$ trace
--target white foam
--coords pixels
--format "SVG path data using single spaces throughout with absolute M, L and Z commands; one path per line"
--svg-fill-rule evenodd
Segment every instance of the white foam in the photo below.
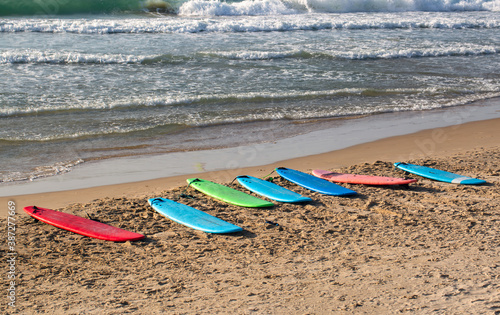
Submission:
M 500 20 L 497 15 L 488 12 L 471 14 L 463 13 L 452 14 L 446 13 L 420 12 L 403 12 L 395 19 L 394 14 L 386 13 L 365 14 L 361 13 L 331 14 L 302 14 L 282 15 L 278 20 L 274 15 L 254 16 L 243 16 L 231 19 L 206 17 L 146 18 L 98 19 L 18 19 L 0 20 L 0 32 L 30 32 L 53 33 L 102 34 L 127 33 L 189 33 L 212 32 L 257 32 L 313 30 L 344 29 L 404 29 L 419 28 L 430 29 L 434 28 L 445 29 L 483 28 L 490 29 L 500 28 Z
M 0 116 L 8 117 L 9 116 L 50 113 L 57 111 L 72 110 L 86 111 L 89 110 L 105 110 L 116 108 L 163 107 L 172 107 L 169 112 L 176 115 L 175 107 L 179 105 L 188 104 L 199 104 L 207 102 L 222 103 L 227 100 L 235 99 L 240 100 L 267 99 L 275 101 L 289 99 L 309 97 L 321 97 L 344 96 L 348 95 L 355 96 L 363 95 L 368 90 L 361 88 L 345 88 L 338 89 L 315 91 L 260 92 L 255 92 L 228 94 L 202 94 L 194 96 L 152 96 L 132 98 L 127 98 L 106 103 L 102 102 L 72 102 L 67 104 L 61 105 L 46 104 L 35 107 L 17 108 L 5 107 L 0 109 Z M 460 105 L 474 100 L 485 99 L 500 96 L 495 85 L 491 86 L 485 86 L 481 94 L 474 97 L 474 95 L 468 95 L 466 100 L 459 99 L 459 103 L 452 105 Z M 437 91 L 436 88 L 429 88 L 425 90 L 415 89 L 407 88 L 409 89 L 388 89 L 378 91 L 381 95 L 385 93 L 392 94 L 398 94 L 435 93 L 444 91 Z M 228 120 L 200 121 L 200 117 L 196 116 L 191 120 L 186 120 L 184 116 L 182 121 L 173 120 L 168 123 L 184 123 L 192 125 L 203 125 L 209 123 L 215 123 L 237 121 L 241 119 L 233 117 Z M 415 110 L 430 109 L 451 106 L 448 104 L 439 104 L 429 101 L 429 104 L 410 107 L 403 104 L 397 109 L 391 107 L 387 110 Z M 335 116 L 336 113 L 332 112 L 310 116 L 311 112 L 306 111 L 301 114 L 293 117 L 298 119 L 305 118 L 328 116 Z M 380 112 L 371 108 L 363 109 L 362 113 L 353 108 L 352 111 L 348 111 L 341 113 L 346 115 L 359 114 L 366 114 Z M 87 135 L 79 133 L 67 137 L 77 137 Z M 128 132 L 133 130 L 122 129 L 121 132 Z M 271 119 L 274 117 L 263 117 L 260 119 Z M 52 138 L 48 139 L 40 139 L 36 138 L 36 140 L 52 140 Z M 22 140 L 9 138 L 7 140 Z M 305 116 L 306 112 L 310 114 Z M 113 130 L 108 133 L 114 133 Z
M 279 0 L 257 0 L 228 3 L 215 0 L 192 0 L 183 4 L 179 9 L 179 15 L 188 16 L 229 16 L 252 15 L 284 15 L 297 13 L 297 11 L 289 7 L 283 2 Z
M 291 58 L 306 58 L 315 57 L 338 58 L 354 60 L 375 59 L 413 58 L 420 57 L 463 56 L 495 54 L 500 53 L 500 49 L 490 45 L 470 45 L 466 46 L 458 47 L 417 48 L 413 49 L 391 50 L 385 49 L 377 51 L 364 51 L 320 52 L 300 50 L 280 51 L 218 51 L 201 53 L 209 56 L 223 58 L 239 60 L 265 60 Z M 139 56 L 119 54 L 100 54 L 69 52 L 46 51 L 34 50 L 14 50 L 0 53 L 0 64 L 117 64 L 140 64 L 147 61 L 164 60 L 162 55 Z
M 34 170 L 28 173 L 14 172 L 0 178 L 0 183 L 3 183 L 19 181 L 34 181 L 34 180 L 52 176 L 57 175 L 61 175 L 70 172 L 74 166 L 84 163 L 84 159 L 78 159 L 73 161 L 69 161 L 59 162 L 52 165 L 48 165 L 36 167 Z
M 470 47 L 446 47 L 423 49 L 413 49 L 391 50 L 382 50 L 370 52 L 358 52 L 340 53 L 336 55 L 338 57 L 355 60 L 376 59 L 385 59 L 408 58 L 433 57 L 454 56 L 466 56 L 483 55 L 500 53 L 500 48 L 496 48 L 492 46 L 472 46 Z
M 214 0 L 191 0 L 182 4 L 178 11 L 180 15 L 187 16 L 218 16 L 225 15 L 229 16 L 240 15 L 282 15 L 299 13 L 304 11 L 311 12 L 334 13 L 367 12 L 397 12 L 420 11 L 448 12 L 451 11 L 496 11 L 500 10 L 500 0 L 280 0 L 247 0 L 239 2 L 230 2 Z
M 15 50 L 13 51 L 8 51 L 0 53 L 0 64 L 14 64 L 21 63 L 40 64 L 44 63 L 57 64 L 80 64 L 84 63 L 101 64 L 130 64 L 139 63 L 148 58 L 154 58 L 154 56 L 138 56 L 118 54 L 91 54 L 72 52 L 42 51 L 38 50 L 25 50 L 19 51 Z
M 469 56 L 495 54 L 500 53 L 500 49 L 490 45 L 469 45 L 460 47 L 453 46 L 449 47 L 404 49 L 396 50 L 385 49 L 375 50 L 363 50 L 344 52 L 346 51 L 317 52 L 300 50 L 282 51 L 242 51 L 212 52 L 207 54 L 224 58 L 239 60 L 265 60 L 291 58 L 309 58 L 313 57 L 320 58 L 335 58 L 351 60 L 384 59 L 410 58 L 431 57 L 456 56 Z
M 383 12 L 425 11 L 435 11 L 439 12 L 452 11 L 472 11 L 493 10 L 498 9 L 498 1 L 478 0 L 283 0 L 295 4 L 302 5 L 310 11 L 319 12 Z

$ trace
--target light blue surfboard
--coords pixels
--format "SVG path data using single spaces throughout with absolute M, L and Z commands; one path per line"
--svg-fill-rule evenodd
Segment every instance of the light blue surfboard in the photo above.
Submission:
M 242 228 L 215 217 L 192 207 L 178 203 L 172 200 L 164 198 L 153 198 L 148 200 L 148 203 L 158 212 L 168 218 L 176 222 L 197 230 L 203 231 L 209 233 L 230 233 L 242 231 Z
M 486 181 L 445 171 L 423 166 L 411 164 L 400 162 L 393 164 L 397 167 L 407 172 L 435 180 L 440 181 L 451 183 L 462 184 L 482 184 L 486 183 Z
M 238 176 L 236 178 L 240 184 L 249 190 L 255 193 L 280 202 L 294 203 L 301 202 L 307 202 L 312 200 L 311 198 L 303 196 L 297 193 L 275 184 L 268 181 L 264 180 L 254 177 L 246 175 Z
M 316 177 L 312 175 L 288 168 L 280 167 L 281 168 L 276 168 L 276 172 L 282 177 L 296 184 L 306 188 L 310 190 L 318 192 L 323 194 L 335 196 L 346 196 L 358 194 L 354 191 L 346 188 L 328 181 Z

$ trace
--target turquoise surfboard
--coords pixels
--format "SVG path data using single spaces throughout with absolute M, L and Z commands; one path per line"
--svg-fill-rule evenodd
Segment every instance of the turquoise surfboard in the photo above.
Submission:
M 280 167 L 281 168 L 276 168 L 276 172 L 282 177 L 296 184 L 306 188 L 310 190 L 318 192 L 323 194 L 335 196 L 346 196 L 358 194 L 354 191 L 346 188 L 323 179 L 316 177 L 312 175 L 288 168 Z
M 227 186 L 216 183 L 210 181 L 197 178 L 191 178 L 187 180 L 188 184 L 197 190 L 207 195 L 222 201 L 239 206 L 248 207 L 272 207 L 274 204 L 268 201 L 264 200 Z
M 236 178 L 240 184 L 249 190 L 255 193 L 280 202 L 294 203 L 301 202 L 305 202 L 312 201 L 312 199 L 308 197 L 305 197 L 297 193 L 275 184 L 268 181 L 264 180 L 254 177 L 246 175 L 238 176 Z
M 401 162 L 398 162 L 393 165 L 407 172 L 435 180 L 440 181 L 451 183 L 462 184 L 469 184 L 473 185 L 482 184 L 486 183 L 486 181 L 445 171 L 423 166 L 405 163 Z
M 232 224 L 194 208 L 165 198 L 153 198 L 148 200 L 148 203 L 158 212 L 164 216 L 176 222 L 197 230 L 209 233 L 230 233 L 242 231 L 242 228 Z

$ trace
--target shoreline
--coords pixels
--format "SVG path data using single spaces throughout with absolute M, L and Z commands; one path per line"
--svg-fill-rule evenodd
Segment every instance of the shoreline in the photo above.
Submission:
M 500 118 L 500 111 L 496 109 L 500 104 L 500 98 L 493 98 L 464 105 L 442 109 L 407 112 L 395 112 L 349 118 L 329 119 L 284 122 L 280 121 L 261 122 L 257 124 L 221 126 L 205 129 L 205 133 L 212 134 L 221 141 L 223 137 L 239 139 L 228 141 L 237 145 L 209 147 L 204 149 L 168 152 L 147 153 L 136 155 L 126 155 L 116 158 L 91 160 L 75 165 L 70 171 L 32 180 L 8 182 L 0 184 L 0 197 L 7 197 L 73 190 L 150 180 L 171 177 L 265 165 L 297 158 L 340 150 L 345 148 L 394 136 L 409 134 L 428 129 L 445 127 L 475 121 Z
M 343 185 L 358 192 L 357 196 L 345 197 L 328 196 L 309 191 L 280 178 L 275 183 L 313 199 L 305 204 L 276 203 L 274 207 L 247 208 L 226 204 L 191 189 L 186 191 L 185 176 L 171 183 L 175 188 L 168 187 L 169 177 L 155 187 L 149 182 L 133 186 L 133 192 L 141 195 L 124 194 L 126 185 L 114 187 L 119 194 L 113 195 L 107 186 L 99 188 L 103 198 L 87 203 L 74 203 L 59 210 L 83 217 L 90 215 L 102 222 L 145 235 L 143 240 L 123 243 L 103 241 L 81 236 L 20 215 L 16 219 L 16 250 L 19 254 L 16 264 L 22 272 L 16 275 L 16 310 L 20 312 L 111 314 L 138 313 L 146 308 L 153 313 L 206 314 L 223 313 L 304 314 L 388 314 L 411 313 L 492 314 L 499 309 L 500 293 L 499 243 L 500 239 L 500 170 L 499 119 L 423 131 L 405 136 L 393 137 L 321 155 L 287 161 L 285 165 L 305 170 L 323 163 L 330 168 L 341 167 L 340 172 L 402 177 L 406 174 L 392 165 L 395 159 L 410 159 L 410 163 L 421 164 L 487 180 L 485 185 L 456 185 L 421 178 L 408 186 Z M 197 231 L 168 219 L 153 210 L 146 200 L 159 194 L 171 199 L 185 192 L 194 198 L 183 198 L 180 202 L 239 226 L 244 231 L 228 234 L 211 234 Z M 231 177 L 244 171 L 266 176 L 269 172 L 266 166 L 221 172 L 205 173 L 203 177 L 228 182 Z M 88 194 L 88 190 L 73 191 L 77 197 Z M 59 192 L 49 197 L 61 199 L 65 193 Z M 6 312 L 8 304 L 2 303 L 0 309 Z M 7 217 L 0 219 L 7 227 Z M 12 290 L 7 282 L 3 289 Z M 235 182 L 231 187 L 241 189 Z
M 231 168 L 220 170 L 189 174 L 189 177 L 199 177 L 209 180 L 225 183 L 231 182 L 236 176 L 245 174 L 260 177 L 267 175 L 276 167 L 283 166 L 304 171 L 308 171 L 314 168 L 335 169 L 361 163 L 371 163 L 379 160 L 397 162 L 415 158 L 432 157 L 440 157 L 452 154 L 480 148 L 491 148 L 497 146 L 500 142 L 500 118 L 478 121 L 444 127 L 429 129 L 410 134 L 390 137 L 370 142 L 359 144 L 338 150 L 280 161 L 256 166 Z M 178 175 L 149 180 L 101 186 L 71 190 L 19 195 L 15 196 L 0 197 L 0 203 L 5 204 L 9 201 L 15 201 L 18 209 L 31 205 L 56 209 L 77 203 L 89 203 L 97 199 L 107 198 L 136 197 L 148 194 L 159 194 L 163 191 L 187 185 L 185 181 L 188 175 Z M 2 207 L 0 217 L 7 217 L 6 207 Z

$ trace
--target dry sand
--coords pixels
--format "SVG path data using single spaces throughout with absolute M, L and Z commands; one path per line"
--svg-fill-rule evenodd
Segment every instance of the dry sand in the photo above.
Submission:
M 491 120 L 425 131 L 410 135 L 386 139 L 330 153 L 283 162 L 276 165 L 307 171 L 317 168 L 353 173 L 402 177 L 407 175 L 392 166 L 393 162 L 402 161 L 429 166 L 487 180 L 488 185 L 464 186 L 437 182 L 421 178 L 409 187 L 381 187 L 343 185 L 357 191 L 359 195 L 347 198 L 326 196 L 311 192 L 277 178 L 276 183 L 312 198 L 313 202 L 301 205 L 279 204 L 269 209 L 253 209 L 231 206 L 204 196 L 190 187 L 186 192 L 195 198 L 180 201 L 244 228 L 244 232 L 228 235 L 217 235 L 198 232 L 171 221 L 154 212 L 147 204 L 147 198 L 160 196 L 174 198 L 185 189 L 185 177 L 174 178 L 74 191 L 1 199 L 3 206 L 10 199 L 17 204 L 16 257 L 16 309 L 7 306 L 9 284 L 5 281 L 0 312 L 27 314 L 49 313 L 60 314 L 161 314 L 225 313 L 254 314 L 388 314 L 413 312 L 420 314 L 500 314 L 500 145 L 500 120 Z M 87 213 L 108 224 L 144 234 L 148 237 L 138 242 L 114 243 L 84 237 L 38 222 L 22 214 L 21 208 L 33 204 L 83 216 Z M 228 184 L 237 175 L 246 174 L 260 176 L 269 174 L 275 165 L 203 174 L 198 176 Z M 9 251 L 3 241 L 1 257 L 8 257 Z M 5 237 L 7 224 L 4 213 L 1 220 Z M 266 219 L 280 225 L 267 224 Z M 4 262 L 4 273 L 9 266 Z

